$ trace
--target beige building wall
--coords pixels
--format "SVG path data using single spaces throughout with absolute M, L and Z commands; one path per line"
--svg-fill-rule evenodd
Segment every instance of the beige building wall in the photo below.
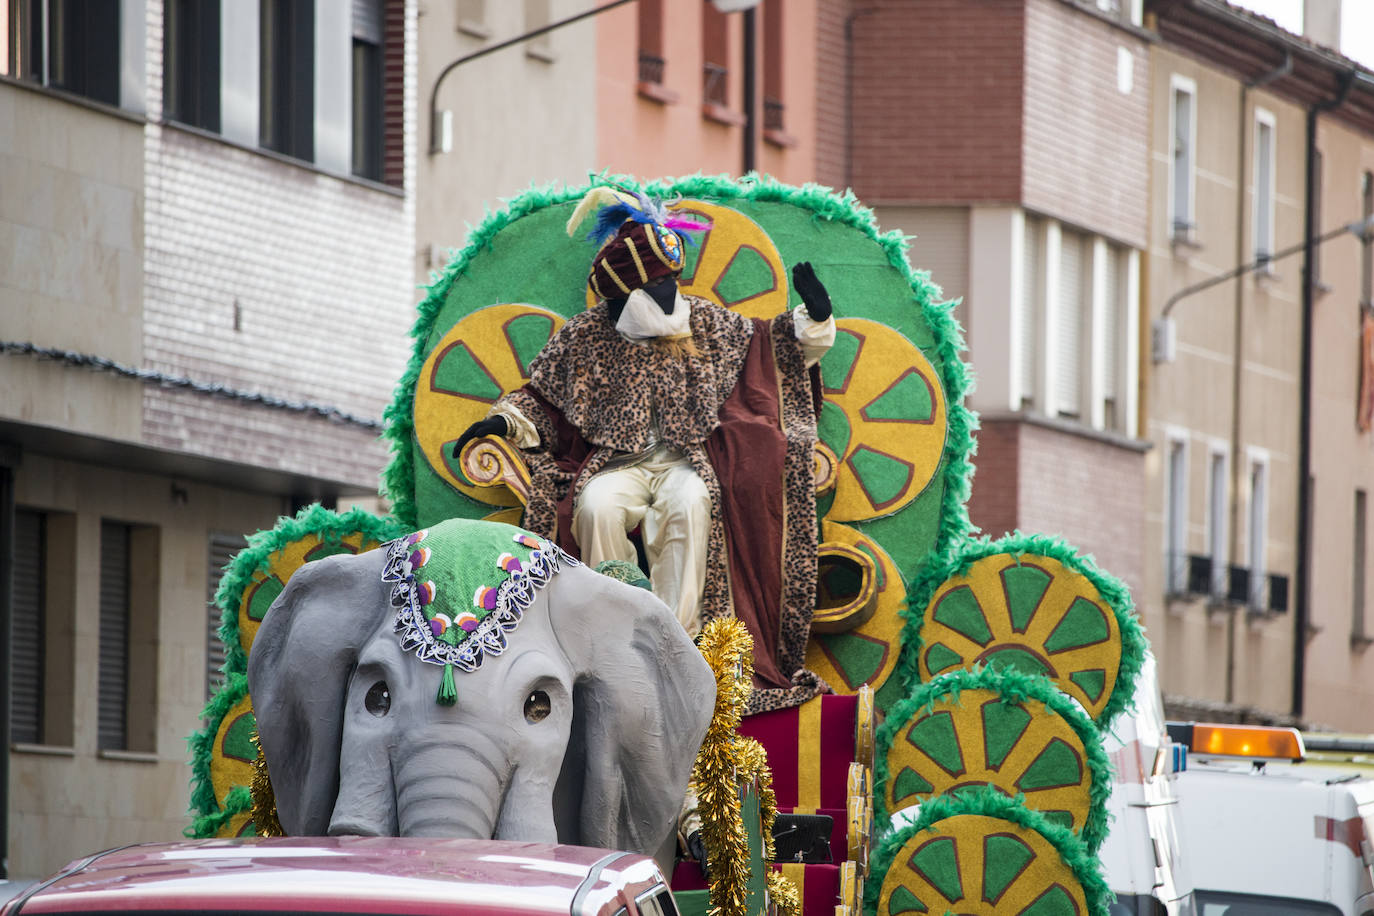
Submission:
M 595 90 L 598 65 L 598 20 L 615 14 L 607 14 L 566 26 L 526 43 L 501 50 L 455 68 L 440 86 L 436 106 L 452 116 L 452 151 L 431 153 L 429 98 L 440 72 L 454 60 L 536 28 L 540 23 L 526 14 L 539 4 L 489 1 L 426 3 L 419 21 L 419 48 L 417 178 L 420 190 L 416 204 L 416 283 L 427 286 L 432 272 L 444 268 L 450 250 L 464 246 L 469 228 L 479 224 L 487 211 L 501 208 L 501 202 L 535 186 L 586 184 L 589 175 L 609 164 L 598 159 L 598 138 L 609 126 L 600 123 Z M 548 22 L 566 18 L 587 9 L 579 0 L 549 0 Z M 623 52 L 633 61 L 633 42 Z
M 1249 568 L 1252 549 L 1251 467 L 1265 468 L 1267 504 L 1262 532 L 1265 571 L 1287 577 L 1287 607 L 1291 609 L 1297 526 L 1301 260 L 1294 257 L 1272 264 L 1272 271 L 1249 275 L 1181 300 L 1171 313 L 1178 347 L 1173 362 L 1145 362 L 1143 389 L 1147 435 L 1155 445 L 1146 462 L 1146 587 L 1136 598 L 1158 654 L 1164 691 L 1181 698 L 1256 707 L 1270 714 L 1287 714 L 1291 704 L 1293 641 L 1291 614 L 1250 610 L 1221 596 L 1185 595 L 1187 555 L 1210 555 L 1215 514 L 1211 487 L 1213 454 L 1226 461 L 1219 557 L 1225 564 Z M 1275 134 L 1275 251 L 1301 241 L 1303 222 L 1304 117 L 1302 109 L 1260 89 L 1244 91 L 1236 78 L 1158 44 L 1152 51 L 1151 218 L 1146 317 L 1153 322 L 1173 293 L 1254 260 L 1256 116 L 1270 117 Z M 1179 85 L 1191 90 L 1196 101 L 1194 229 L 1171 233 L 1172 95 Z M 1167 577 L 1170 486 L 1178 486 L 1185 510 L 1175 584 Z M 1186 473 L 1175 481 L 1169 472 L 1172 453 Z
M 8 82 L 0 84 L 0 241 L 0 339 L 80 352 L 97 352 L 127 365 L 139 366 L 143 356 L 142 310 L 144 201 L 143 126 L 137 118 L 110 114 Z M 0 360 L 0 417 L 53 427 L 82 429 L 109 438 L 137 440 L 142 426 L 141 385 L 135 382 L 110 383 L 110 377 L 26 357 L 8 356 Z
M 128 472 L 37 455 L 25 455 L 15 482 L 18 507 L 49 513 L 48 559 L 63 575 L 49 577 L 48 670 L 44 687 L 48 741 L 42 746 L 16 745 L 10 755 L 9 875 L 34 878 L 52 872 L 79 854 L 133 842 L 177 840 L 188 822 L 189 784 L 186 739 L 198 726 L 206 688 L 208 541 L 210 532 L 249 532 L 268 526 L 289 507 L 281 498 L 185 480 L 170 481 L 163 475 Z M 139 751 L 99 751 L 97 745 L 99 558 L 102 519 L 140 526 L 149 536 L 139 571 L 153 583 L 131 620 L 131 631 L 142 634 L 147 653 L 130 680 L 145 679 L 142 690 L 131 685 L 130 739 L 141 736 Z M 54 585 L 67 592 L 52 595 Z
M 1307 646 L 1304 715 L 1310 721 L 1349 731 L 1374 732 L 1374 651 L 1368 639 L 1374 634 L 1374 578 L 1371 574 L 1370 496 L 1374 494 L 1374 435 L 1357 429 L 1356 412 L 1361 374 L 1359 349 L 1362 245 L 1355 237 L 1343 234 L 1321 246 L 1317 278 L 1320 284 L 1313 311 L 1313 348 L 1315 363 L 1312 394 L 1313 478 L 1311 565 L 1311 635 Z M 1374 174 L 1374 135 L 1360 133 L 1326 115 L 1319 122 L 1317 144 L 1323 158 L 1319 232 L 1362 219 L 1363 175 Z M 1366 495 L 1365 556 L 1356 555 L 1355 506 L 1357 489 Z M 1362 568 L 1363 590 L 1356 596 Z

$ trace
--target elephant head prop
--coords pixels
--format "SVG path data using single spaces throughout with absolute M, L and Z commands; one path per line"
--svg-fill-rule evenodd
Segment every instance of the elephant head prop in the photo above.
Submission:
M 361 555 L 337 555 L 308 564 L 297 571 L 271 607 L 256 636 L 248 664 L 249 685 L 281 824 L 288 835 L 422 835 L 571 843 L 658 854 L 672 835 L 694 759 L 712 713 L 715 686 L 711 670 L 664 604 L 648 592 L 595 573 L 544 540 L 502 523 L 450 520 Z

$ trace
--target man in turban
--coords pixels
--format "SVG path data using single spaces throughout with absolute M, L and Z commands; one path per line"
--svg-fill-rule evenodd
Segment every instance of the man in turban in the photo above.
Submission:
M 685 264 L 683 230 L 704 227 L 674 217 L 646 196 L 602 187 L 588 193 L 567 224 L 572 236 L 594 206 L 600 209 L 590 239 L 600 243 L 587 282 L 599 303 L 569 320 L 531 362 L 529 384 L 504 396 L 458 440 L 455 453 L 475 435 L 502 435 L 523 450 L 533 478 L 523 526 L 551 537 L 592 566 L 608 560 L 636 562 L 638 553 L 628 534 L 638 528 L 653 589 L 692 635 L 708 620 L 734 613 L 755 638 L 755 688 L 748 712 L 795 705 L 826 689 L 822 680 L 803 668 L 816 580 L 816 525 L 813 462 L 819 389 L 817 362 L 834 340 L 835 328 L 828 294 L 808 263 L 796 264 L 791 277 L 804 305 L 768 320 L 750 319 L 680 289 L 677 280 Z

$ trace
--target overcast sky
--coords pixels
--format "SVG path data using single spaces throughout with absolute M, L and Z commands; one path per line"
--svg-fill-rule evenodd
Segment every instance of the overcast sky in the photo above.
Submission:
M 1341 41 L 1341 52 L 1358 61 L 1366 68 L 1374 69 L 1374 0 L 1342 0 Z M 1282 27 L 1297 34 L 1302 34 L 1303 28 L 1302 0 L 1230 0 L 1237 5 L 1247 8 L 1273 19 Z

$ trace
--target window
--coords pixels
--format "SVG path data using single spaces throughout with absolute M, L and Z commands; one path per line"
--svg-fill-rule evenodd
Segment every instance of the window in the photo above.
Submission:
M 373 180 L 381 180 L 383 171 L 383 41 L 384 27 L 382 0 L 353 0 L 352 76 L 352 174 Z
M 1171 153 L 1169 180 L 1169 206 L 1171 239 L 1191 242 L 1196 227 L 1194 205 L 1196 161 L 1196 87 L 1193 81 L 1175 74 L 1171 79 L 1170 145 Z
M 1166 542 L 1166 593 L 1172 595 L 1182 595 L 1186 587 L 1187 556 L 1187 440 L 1180 434 L 1170 434 L 1168 444 L 1166 478 L 1165 534 Z
M 1125 387 L 1126 337 L 1124 333 L 1126 318 L 1126 296 L 1127 252 L 1119 246 L 1107 243 L 1103 265 L 1104 276 L 1101 288 L 1104 299 L 1101 305 L 1101 385 L 1100 389 L 1102 428 L 1117 431 L 1125 421 L 1124 403 L 1120 396 Z
M 215 599 L 226 565 L 247 545 L 242 535 L 213 532 L 209 536 L 208 553 L 207 597 L 208 612 L 207 619 L 206 664 L 206 701 L 217 691 L 223 680 L 222 668 L 225 661 L 225 648 L 219 636 L 222 616 Z
M 782 0 L 762 0 L 763 51 L 763 114 L 765 131 L 782 132 L 785 127 L 784 87 L 783 80 L 784 15 Z
M 457 0 L 457 26 L 458 30 L 477 38 L 485 40 L 490 37 L 491 31 L 486 22 L 486 0 Z
M 1227 586 L 1227 547 L 1228 483 L 1229 463 L 1225 447 L 1213 445 L 1209 453 L 1208 484 L 1208 551 L 1211 563 L 1211 576 L 1209 584 L 1209 594 L 1216 601 L 1225 597 Z
M 168 119 L 218 132 L 220 128 L 220 0 L 167 0 L 165 10 L 165 35 L 164 112 Z
M 1353 641 L 1360 642 L 1368 638 L 1365 621 L 1368 546 L 1367 541 L 1367 491 L 1356 489 L 1354 496 L 1354 527 L 1352 545 L 1352 613 L 1351 636 Z
M 663 53 L 663 0 L 638 0 L 639 83 L 656 85 L 663 83 L 665 60 Z
M 157 675 L 156 658 L 158 607 L 157 575 L 159 560 L 157 529 L 102 520 L 100 542 L 99 604 L 99 651 L 97 717 L 97 748 L 103 751 L 154 751 L 156 742 L 155 700 Z
M 1092 290 L 1088 275 L 1091 264 L 1087 238 L 1084 234 L 1064 229 L 1061 236 L 1058 291 L 1055 326 L 1055 409 L 1059 416 L 1078 419 L 1082 413 L 1082 379 L 1083 369 L 1085 292 Z
M 303 160 L 314 160 L 314 0 L 260 0 L 260 143 L 263 147 Z
M 120 1 L 113 0 L 0 0 L 0 9 L 7 13 L 5 26 L 7 33 L 6 61 L 0 72 L 64 90 L 112 105 L 120 103 Z
M 46 618 L 46 518 L 43 513 L 18 509 L 14 518 L 14 533 L 10 679 L 11 689 L 11 740 L 17 743 L 40 744 L 46 741 L 44 726 Z
M 1255 118 L 1254 184 L 1254 257 L 1257 262 L 1268 263 L 1275 250 L 1275 120 L 1271 112 L 1257 108 Z
M 726 16 L 711 3 L 705 1 L 702 6 L 703 66 L 703 101 L 707 106 L 728 107 L 728 41 Z
M 1366 228 L 1362 236 L 1361 259 L 1361 287 L 1360 300 L 1365 309 L 1374 311 L 1374 228 Z M 1365 171 L 1362 177 L 1362 213 L 1368 227 L 1368 221 L 1374 216 L 1374 172 Z
M 1036 398 L 1041 315 L 1043 311 L 1045 247 L 1045 220 L 1027 215 L 1025 221 L 1023 258 L 1024 265 L 1019 348 L 1020 356 L 1020 402 L 1023 409 L 1034 407 Z
M 1248 542 L 1249 560 L 1249 604 L 1252 610 L 1263 610 L 1264 604 L 1267 567 L 1266 561 L 1267 523 L 1267 487 L 1268 465 L 1267 459 L 1260 457 L 1252 457 L 1250 463 L 1249 483 L 1250 495 L 1249 538 Z
M 549 0 L 524 0 L 525 31 L 529 32 L 547 25 L 551 23 L 550 5 Z M 526 42 L 526 56 L 539 61 L 550 62 L 556 60 L 552 46 L 552 33 L 545 33 Z

